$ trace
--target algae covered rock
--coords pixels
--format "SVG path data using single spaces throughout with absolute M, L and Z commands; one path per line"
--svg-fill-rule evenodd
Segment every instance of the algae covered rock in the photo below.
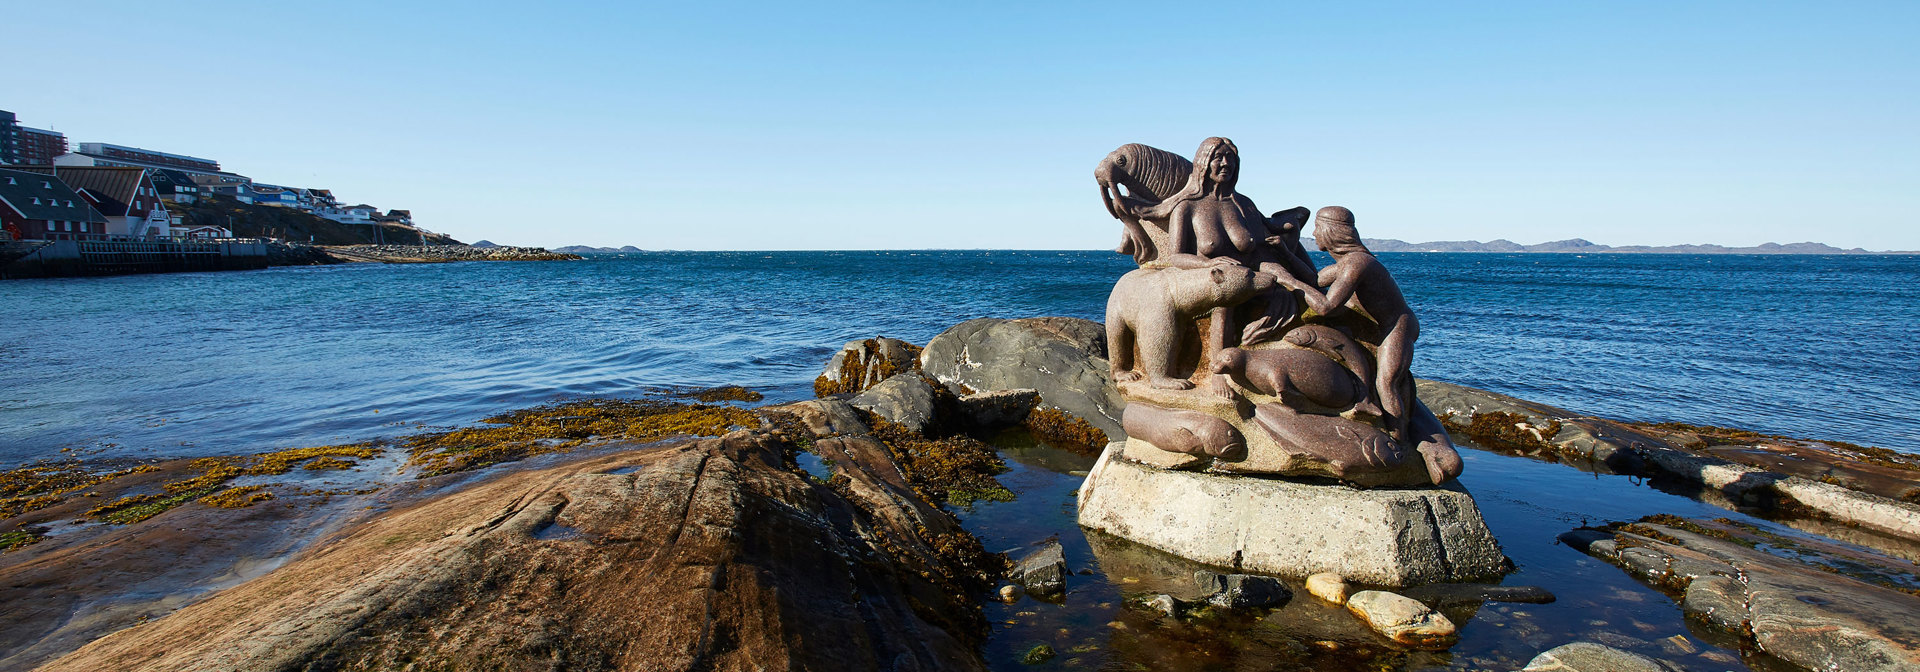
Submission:
M 848 341 L 829 361 L 814 383 L 816 396 L 823 397 L 839 394 L 854 394 L 868 389 L 895 375 L 917 369 L 920 348 L 902 340 L 884 337 Z

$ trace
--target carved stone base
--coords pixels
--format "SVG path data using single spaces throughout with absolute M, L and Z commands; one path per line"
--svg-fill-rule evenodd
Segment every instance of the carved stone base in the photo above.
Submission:
M 1297 577 L 1330 570 L 1358 583 L 1393 587 L 1494 578 L 1510 567 L 1470 495 L 1456 485 L 1443 488 L 1358 489 L 1342 485 L 1317 485 L 1277 479 L 1161 469 L 1120 457 L 1124 450 L 1109 450 L 1098 461 L 1079 491 L 1079 524 L 1206 564 Z

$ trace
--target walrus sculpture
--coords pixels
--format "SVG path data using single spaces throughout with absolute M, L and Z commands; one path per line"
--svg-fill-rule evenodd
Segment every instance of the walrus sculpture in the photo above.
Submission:
M 1145 264 L 1158 258 L 1167 245 L 1167 232 L 1157 226 L 1146 226 L 1120 206 L 1123 197 L 1143 206 L 1157 204 L 1184 188 L 1192 171 L 1192 162 L 1174 153 L 1137 143 L 1128 143 L 1112 151 L 1096 166 L 1095 177 L 1100 186 L 1102 199 L 1111 216 L 1122 221 L 1125 228 L 1123 241 L 1115 252 L 1132 255 L 1138 264 Z

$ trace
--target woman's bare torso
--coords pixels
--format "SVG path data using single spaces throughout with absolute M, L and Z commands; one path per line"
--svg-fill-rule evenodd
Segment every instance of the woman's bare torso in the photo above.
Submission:
M 1230 199 L 1206 197 L 1185 201 L 1175 208 L 1170 218 L 1173 222 L 1184 225 L 1186 233 L 1175 242 L 1176 252 L 1193 254 L 1210 259 L 1226 257 L 1251 265 L 1256 263 L 1255 255 L 1259 250 L 1259 244 L 1267 235 L 1264 224 L 1249 199 L 1235 193 Z

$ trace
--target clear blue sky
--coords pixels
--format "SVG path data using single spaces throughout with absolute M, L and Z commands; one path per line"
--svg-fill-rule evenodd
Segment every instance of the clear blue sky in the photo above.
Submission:
M 241 3 L 0 0 L 7 67 L 0 68 L 0 108 L 70 136 L 202 156 L 267 183 L 331 188 L 345 200 L 412 210 L 422 225 L 464 239 L 540 245 L 633 245 L 653 249 L 1111 248 L 1120 232 L 1098 201 L 1091 169 L 1114 146 L 1139 141 L 1187 155 L 1209 134 L 1233 138 L 1243 152 L 1242 190 L 1264 209 L 1341 204 L 1354 209 L 1364 236 L 1411 240 L 1506 238 L 1527 244 L 1579 236 L 1604 244 L 1815 242 L 1873 249 L 1920 250 L 1920 3 L 1586 3 L 1287 5 L 873 3 L 868 5 L 674 3 L 656 9 L 627 3 Z

